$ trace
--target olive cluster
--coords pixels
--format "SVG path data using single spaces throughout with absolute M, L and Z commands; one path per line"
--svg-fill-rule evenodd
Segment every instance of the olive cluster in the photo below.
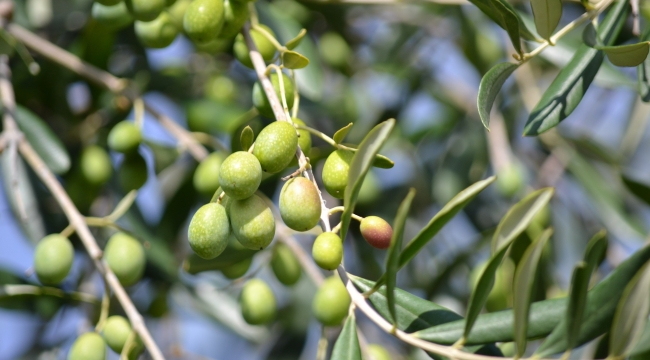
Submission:
M 134 336 L 131 325 L 127 319 L 118 315 L 107 317 L 100 334 L 96 332 L 87 332 L 81 335 L 76 339 L 71 348 L 68 355 L 68 360 L 102 360 L 106 359 L 106 346 L 110 347 L 115 353 L 120 354 L 129 341 L 129 337 L 133 337 L 132 343 L 128 348 L 127 359 L 134 360 L 144 351 L 144 345 L 138 336 Z

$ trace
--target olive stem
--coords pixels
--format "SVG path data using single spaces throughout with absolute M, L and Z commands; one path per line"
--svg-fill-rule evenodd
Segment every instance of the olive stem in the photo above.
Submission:
M 145 325 L 143 317 L 138 311 L 118 279 L 102 258 L 102 252 L 88 227 L 83 216 L 75 206 L 57 178 L 49 169 L 27 140 L 23 137 L 18 143 L 18 149 L 20 153 L 51 193 L 62 209 L 69 221 L 76 231 L 81 241 L 88 252 L 96 267 L 113 290 L 134 328 L 141 336 L 153 359 L 157 360 L 165 359 Z M 19 132 L 13 115 L 15 111 L 15 99 L 11 79 L 11 72 L 8 65 L 8 56 L 0 56 L 0 95 L 5 111 L 4 121 Z M 64 51 L 68 55 L 67 59 L 80 60 Z M 51 44 L 46 42 L 50 48 L 60 49 Z M 36 38 L 38 37 L 23 29 L 23 31 Z M 15 28 L 11 23 L 9 29 Z
M 134 123 L 141 131 L 144 124 L 144 118 L 145 114 L 144 107 L 144 103 L 141 97 L 137 97 L 133 102 L 134 118 Z
M 300 97 L 297 85 L 295 78 L 295 73 L 293 69 L 290 69 L 290 76 L 292 80 L 293 84 L 294 96 L 294 104 L 293 104 L 291 117 L 293 118 L 297 118 L 297 116 L 299 109 Z
M 109 311 L 110 307 L 110 289 L 107 283 L 104 280 L 104 293 L 102 297 L 101 309 L 100 316 L 95 328 L 95 332 L 100 333 L 102 330 L 108 316 Z
M 283 73 L 281 68 L 274 64 L 270 64 L 269 67 L 275 70 L 275 71 L 278 76 L 278 81 L 279 81 L 281 97 L 280 98 L 282 103 L 283 109 L 287 118 L 287 121 L 293 125 L 293 122 L 291 121 L 291 117 L 289 114 L 288 106 L 286 98 L 286 93 L 284 83 L 284 78 Z M 295 89 L 294 87 L 294 91 L 295 93 Z
M 58 288 L 42 286 L 44 287 L 22 284 L 10 284 L 0 287 L 0 299 L 14 297 L 12 296 L 31 295 L 41 296 L 45 295 L 49 296 L 94 304 L 98 304 L 99 300 L 93 295 L 81 292 L 65 292 Z
M 128 355 L 129 353 L 136 344 L 136 338 L 137 334 L 135 331 L 131 331 L 122 349 L 120 356 L 120 360 L 128 360 Z
M 258 32 L 264 36 L 267 40 L 272 43 L 275 48 L 281 53 L 286 51 L 287 49 L 286 47 L 280 44 L 274 36 L 273 36 L 267 31 L 258 24 L 252 24 L 252 30 L 254 30 Z

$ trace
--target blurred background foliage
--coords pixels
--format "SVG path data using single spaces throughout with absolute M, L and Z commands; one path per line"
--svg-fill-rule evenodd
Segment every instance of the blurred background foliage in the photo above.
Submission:
M 305 27 L 309 34 L 297 49 L 312 61 L 307 68 L 296 71 L 301 97 L 299 117 L 312 127 L 330 135 L 350 122 L 354 123 L 346 142 L 358 143 L 375 124 L 393 116 L 398 124 L 382 152 L 396 162 L 392 169 L 373 169 L 364 183 L 356 211 L 360 216 L 377 215 L 391 221 L 410 186 L 418 190 L 406 226 L 405 241 L 413 237 L 446 202 L 466 186 L 495 173 L 499 181 L 479 195 L 398 275 L 398 287 L 463 314 L 473 281 L 489 255 L 489 238 L 509 207 L 533 189 L 554 185 L 557 195 L 522 237 L 535 238 L 545 226 L 552 226 L 556 232 L 544 251 L 538 271 L 534 301 L 566 295 L 573 265 L 581 259 L 588 240 L 600 229 L 608 230 L 610 247 L 597 275 L 599 279 L 643 244 L 650 217 L 650 176 L 647 121 L 650 117 L 650 106 L 637 99 L 635 72 L 605 63 L 578 109 L 556 129 L 539 137 L 521 137 L 530 110 L 581 40 L 581 30 L 575 31 L 516 71 L 505 84 L 496 102 L 489 133 L 481 124 L 475 105 L 480 77 L 496 63 L 509 60 L 513 51 L 505 33 L 473 6 L 463 1 L 406 3 L 277 0 L 257 2 L 260 22 L 272 28 L 283 44 Z M 279 321 L 267 329 L 244 324 L 236 303 L 241 284 L 233 284 L 217 270 L 191 274 L 182 269 L 189 252 L 186 232 L 190 216 L 210 197 L 196 191 L 191 180 L 197 164 L 149 114 L 144 123 L 145 143 L 138 150 L 147 162 L 149 176 L 134 205 L 119 223 L 145 243 L 148 261 L 144 280 L 128 290 L 168 358 L 312 359 L 316 353 L 321 329 L 309 312 L 315 287 L 304 274 L 296 287 L 284 287 L 270 272 L 268 250 L 254 257 L 251 269 L 272 285 L 280 308 Z M 223 151 L 238 150 L 240 130 L 249 125 L 257 133 L 272 120 L 251 114 L 251 91 L 256 74 L 233 59 L 230 43 L 211 49 L 197 49 L 181 35 L 167 49 L 145 49 L 137 40 L 132 26 L 114 30 L 92 19 L 90 0 L 17 0 L 14 21 L 116 76 L 132 79 L 149 103 L 192 131 L 203 132 L 208 148 Z M 83 215 L 106 216 L 125 194 L 117 178 L 122 156 L 111 152 L 114 174 L 106 186 L 94 187 L 80 173 L 80 154 L 87 145 L 106 146 L 108 132 L 118 121 L 134 118 L 129 103 L 37 55 L 40 73 L 35 77 L 18 55 L 11 62 L 17 100 L 39 133 L 38 139 L 62 143 L 70 158 L 69 170 L 63 163 L 58 175 Z M 7 297 L 0 287 L 0 359 L 62 359 L 78 332 L 97 319 L 99 306 L 46 296 Z M 68 223 L 57 204 L 31 171 L 20 164 L 17 169 L 3 168 L 4 193 L 0 193 L 0 225 L 3 247 L 0 258 L 0 284 L 38 284 L 31 271 L 34 243 L 46 234 L 62 231 Z M 345 267 L 350 273 L 373 280 L 382 275 L 385 253 L 368 246 L 354 224 L 345 242 Z M 101 298 L 103 283 L 75 236 L 71 237 L 77 253 L 73 271 L 63 285 L 63 290 L 80 290 Z M 502 266 L 487 304 L 487 312 L 511 307 L 514 266 L 526 248 L 522 244 Z M 359 314 L 359 326 L 370 343 L 384 343 L 394 359 L 427 359 L 426 353 L 395 341 Z M 316 137 L 310 156 L 318 178 L 324 158 L 334 149 Z M 7 179 L 9 170 L 16 175 L 26 202 L 26 219 L 15 211 L 15 192 Z M 260 190 L 276 200 L 282 183 L 278 174 L 265 180 Z M 565 2 L 561 27 L 585 11 L 577 2 Z M 114 230 L 99 228 L 95 233 L 102 247 Z M 528 2 L 517 1 L 512 4 L 532 21 Z M 314 235 L 296 236 L 308 251 Z M 626 24 L 618 43 L 630 38 L 631 24 Z M 328 207 L 340 201 L 326 197 Z M 113 313 L 122 312 L 116 300 Z M 330 329 L 332 340 L 340 329 Z M 593 343 L 580 351 L 593 351 Z

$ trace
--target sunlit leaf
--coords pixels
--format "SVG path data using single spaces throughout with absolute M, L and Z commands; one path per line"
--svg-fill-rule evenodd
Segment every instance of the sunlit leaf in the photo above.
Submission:
M 386 271 L 385 275 L 387 292 L 386 290 L 389 309 L 391 315 L 391 319 L 394 324 L 396 323 L 395 296 L 394 292 L 395 290 L 397 278 L 397 273 L 399 269 L 399 257 L 402 246 L 402 242 L 405 224 L 411 204 L 415 195 L 415 189 L 412 188 L 407 195 L 399 207 L 393 225 L 393 232 L 386 260 Z
M 556 126 L 574 111 L 580 102 L 597 73 L 603 61 L 604 54 L 600 51 L 583 44 L 579 46 L 571 60 L 560 72 L 553 81 L 531 113 L 524 129 L 524 136 L 533 136 L 538 135 Z M 629 6 L 625 1 L 619 1 L 614 5 L 598 28 L 598 37 L 603 40 L 603 44 L 610 45 L 614 41 L 626 19 Z
M 562 4 L 561 0 L 531 0 L 531 5 L 537 31 L 539 35 L 548 40 L 551 36 L 559 23 L 562 13 Z
M 634 67 L 643 63 L 648 56 L 650 49 L 650 41 L 633 44 L 614 46 L 595 46 L 599 50 L 603 50 L 612 64 L 622 67 Z
M 243 150 L 246 151 L 253 145 L 254 139 L 254 132 L 250 126 L 246 126 L 242 131 L 240 137 L 240 143 Z
M 337 144 L 341 144 L 351 129 L 354 123 L 350 123 L 344 127 L 340 129 L 334 134 L 333 139 Z
M 517 69 L 519 65 L 508 62 L 500 63 L 491 68 L 482 78 L 479 86 L 477 103 L 479 114 L 484 126 L 489 130 L 490 113 L 496 97 L 507 78 Z
M 345 209 L 341 217 L 341 226 L 340 235 L 342 239 L 345 239 L 356 201 L 364 179 L 376 155 L 387 139 L 395 125 L 395 119 L 390 119 L 375 126 L 362 141 L 351 162 L 349 172 L 347 185 L 345 189 L 344 200 Z
M 517 346 L 517 353 L 518 357 L 522 357 L 526 349 L 530 307 L 534 283 L 540 258 L 545 245 L 553 233 L 552 229 L 547 229 L 528 247 L 518 264 L 515 272 L 514 281 L 514 326 L 515 342 Z
M 356 318 L 352 313 L 346 320 L 342 331 L 341 331 L 332 351 L 331 360 L 362 360 L 361 351 L 357 335 L 356 326 Z
M 303 55 L 297 52 L 289 50 L 282 53 L 282 62 L 285 67 L 291 69 L 301 69 L 307 67 L 309 64 L 309 59 Z
M 287 42 L 285 46 L 290 50 L 291 50 L 298 46 L 302 40 L 305 35 L 307 34 L 307 30 L 303 28 L 304 29 L 301 29 L 298 35 L 292 39 Z

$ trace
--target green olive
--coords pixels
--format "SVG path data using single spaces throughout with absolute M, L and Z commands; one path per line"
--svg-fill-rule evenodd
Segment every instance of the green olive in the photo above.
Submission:
M 338 276 L 331 276 L 325 280 L 316 293 L 312 305 L 312 310 L 317 320 L 325 326 L 335 326 L 340 324 L 345 318 L 348 313 L 351 299 L 345 287 Z
M 345 68 L 350 61 L 351 53 L 350 47 L 342 36 L 334 32 L 327 32 L 320 37 L 318 46 L 321 57 L 326 63 L 335 68 Z
M 254 194 L 257 190 L 261 182 L 262 176 L 262 170 L 259 160 L 253 155 L 244 151 L 239 151 L 228 156 L 223 162 L 219 171 L 219 183 L 226 194 L 234 200 L 238 200 L 247 198 Z
M 250 257 L 241 261 L 224 268 L 220 270 L 224 276 L 229 279 L 236 279 L 241 277 L 246 274 L 250 267 L 252 263 L 252 257 Z
M 230 232 L 229 220 L 225 209 L 221 204 L 213 203 L 208 203 L 200 208 L 193 216 L 188 229 L 188 239 L 191 247 L 196 254 L 205 259 L 211 259 L 220 255 L 225 249 L 228 244 L 228 240 Z
M 147 22 L 136 21 L 134 26 L 136 35 L 141 43 L 146 47 L 151 48 L 164 48 L 170 45 L 175 39 L 179 32 L 178 28 L 174 24 L 169 14 L 164 11 L 155 20 Z
M 512 164 L 505 168 L 498 173 L 496 184 L 498 189 L 500 193 L 506 197 L 512 197 L 523 187 L 524 183 L 523 174 L 520 165 Z
M 129 337 L 133 331 L 131 326 L 128 320 L 121 316 L 115 315 L 107 318 L 103 328 L 102 333 L 107 345 L 118 354 L 120 354 Z M 136 336 L 136 344 L 129 353 L 129 358 L 135 359 L 144 349 L 143 344 L 139 337 Z
M 365 240 L 372 246 L 379 249 L 387 249 L 390 245 L 393 232 L 391 225 L 381 218 L 376 216 L 367 216 L 360 222 L 360 231 Z
M 145 159 L 138 153 L 133 153 L 125 155 L 123 162 L 122 162 L 118 171 L 118 179 L 123 190 L 127 192 L 132 190 L 136 190 L 142 187 L 146 183 L 148 176 L 147 165 Z
M 300 263 L 290 248 L 280 242 L 274 246 L 271 261 L 271 265 L 273 272 L 278 280 L 283 284 L 289 286 L 294 285 L 300 278 L 302 271 Z
M 123 1 L 121 0 L 94 0 L 98 3 L 102 5 L 108 6 L 112 6 L 117 4 Z
M 81 335 L 76 339 L 71 348 L 68 355 L 68 360 L 106 360 L 106 344 L 103 338 L 98 334 L 94 332 L 88 332 Z
M 144 249 L 140 242 L 126 233 L 118 232 L 111 237 L 107 243 L 104 252 L 104 257 L 110 268 L 115 274 L 123 286 L 130 286 L 138 282 L 142 278 L 146 263 L 146 259 Z
M 237 35 L 241 30 L 244 24 L 249 19 L 248 3 L 238 1 L 224 0 L 224 25 L 218 37 L 222 39 L 231 39 Z
M 259 161 L 263 171 L 270 173 L 276 173 L 285 169 L 294 157 L 298 144 L 298 136 L 295 128 L 287 122 L 283 121 L 275 121 L 263 129 L 256 138 L 253 153 Z
M 216 152 L 211 154 L 200 163 L 194 174 L 193 183 L 196 190 L 205 195 L 212 196 L 219 187 L 219 170 L 224 159 L 224 155 Z
M 344 197 L 345 189 L 347 185 L 350 166 L 354 153 L 348 150 L 336 150 L 329 155 L 323 167 L 322 174 L 323 183 L 328 193 L 334 197 L 341 199 Z
M 125 121 L 121 121 L 110 130 L 108 138 L 108 144 L 109 148 L 115 151 L 125 153 L 131 153 L 136 151 L 142 141 L 142 135 L 140 130 L 133 122 Z
M 206 82 L 204 89 L 204 93 L 206 97 L 217 102 L 225 103 L 232 102 L 235 98 L 237 94 L 237 86 L 233 80 L 229 77 L 220 75 L 213 77 Z
M 256 82 L 253 88 L 252 97 L 252 101 L 255 108 L 263 115 L 270 118 L 275 118 L 271 105 L 260 83 Z M 288 110 L 292 108 L 294 103 L 294 91 L 293 84 L 290 78 L 283 73 L 282 76 Z M 270 79 L 280 103 L 282 103 L 281 90 L 278 74 L 274 73 L 270 75 Z
M 83 176 L 90 184 L 97 185 L 102 185 L 110 179 L 112 172 L 112 166 L 110 157 L 103 148 L 92 144 L 83 150 L 80 157 L 80 169 Z
M 370 356 L 371 354 L 371 359 L 376 360 L 391 360 L 392 358 L 391 354 L 382 346 L 378 344 L 372 344 L 368 345 L 368 352 Z
M 40 282 L 46 285 L 58 285 L 66 278 L 72 266 L 74 258 L 74 249 L 68 238 L 58 234 L 52 234 L 43 238 L 36 247 L 35 251 L 34 264 L 35 272 Z
M 233 200 L 230 206 L 230 219 L 233 232 L 238 240 L 244 247 L 254 250 L 259 250 L 263 249 L 269 245 L 273 239 L 275 234 L 275 220 L 271 210 L 264 201 L 257 194 L 242 200 Z
M 303 177 L 297 177 L 287 181 L 282 188 L 279 199 L 279 208 L 281 216 L 285 224 L 290 228 L 297 231 L 306 231 L 311 229 L 317 225 L 321 214 L 321 203 L 317 188 L 311 181 Z
M 111 29 L 116 30 L 128 26 L 134 21 L 133 17 L 127 8 L 125 2 L 120 1 L 116 5 L 108 6 L 95 2 L 92 7 L 91 13 L 93 18 L 103 25 Z
M 158 17 L 161 12 L 165 9 L 166 5 L 166 0 L 124 0 L 127 7 L 135 19 L 141 21 L 152 21 Z
M 203 44 L 216 39 L 224 24 L 224 4 L 223 0 L 194 0 L 186 9 L 183 22 L 184 29 L 189 38 L 195 42 Z
M 173 24 L 180 30 L 183 29 L 183 21 L 185 13 L 192 1 L 190 0 L 178 0 L 172 5 L 168 7 L 167 11 Z
M 319 235 L 314 242 L 312 249 L 312 255 L 317 265 L 323 269 L 328 270 L 335 270 L 341 262 L 343 258 L 343 241 L 339 236 L 331 232 L 326 232 Z
M 253 28 L 250 32 L 252 39 L 258 51 L 267 63 L 271 61 L 274 57 L 277 49 L 262 33 L 254 29 Z M 254 67 L 250 58 L 249 50 L 242 34 L 238 34 L 235 40 L 233 47 L 233 51 L 236 59 L 240 61 L 244 65 L 252 69 Z M 265 30 L 275 38 L 274 32 L 267 26 L 260 24 L 259 26 Z
M 251 279 L 243 287 L 240 297 L 240 303 L 243 317 L 247 323 L 254 325 L 259 325 L 271 322 L 275 317 L 277 309 L 276 308 L 276 299 L 270 287 L 263 281 L 259 279 Z

